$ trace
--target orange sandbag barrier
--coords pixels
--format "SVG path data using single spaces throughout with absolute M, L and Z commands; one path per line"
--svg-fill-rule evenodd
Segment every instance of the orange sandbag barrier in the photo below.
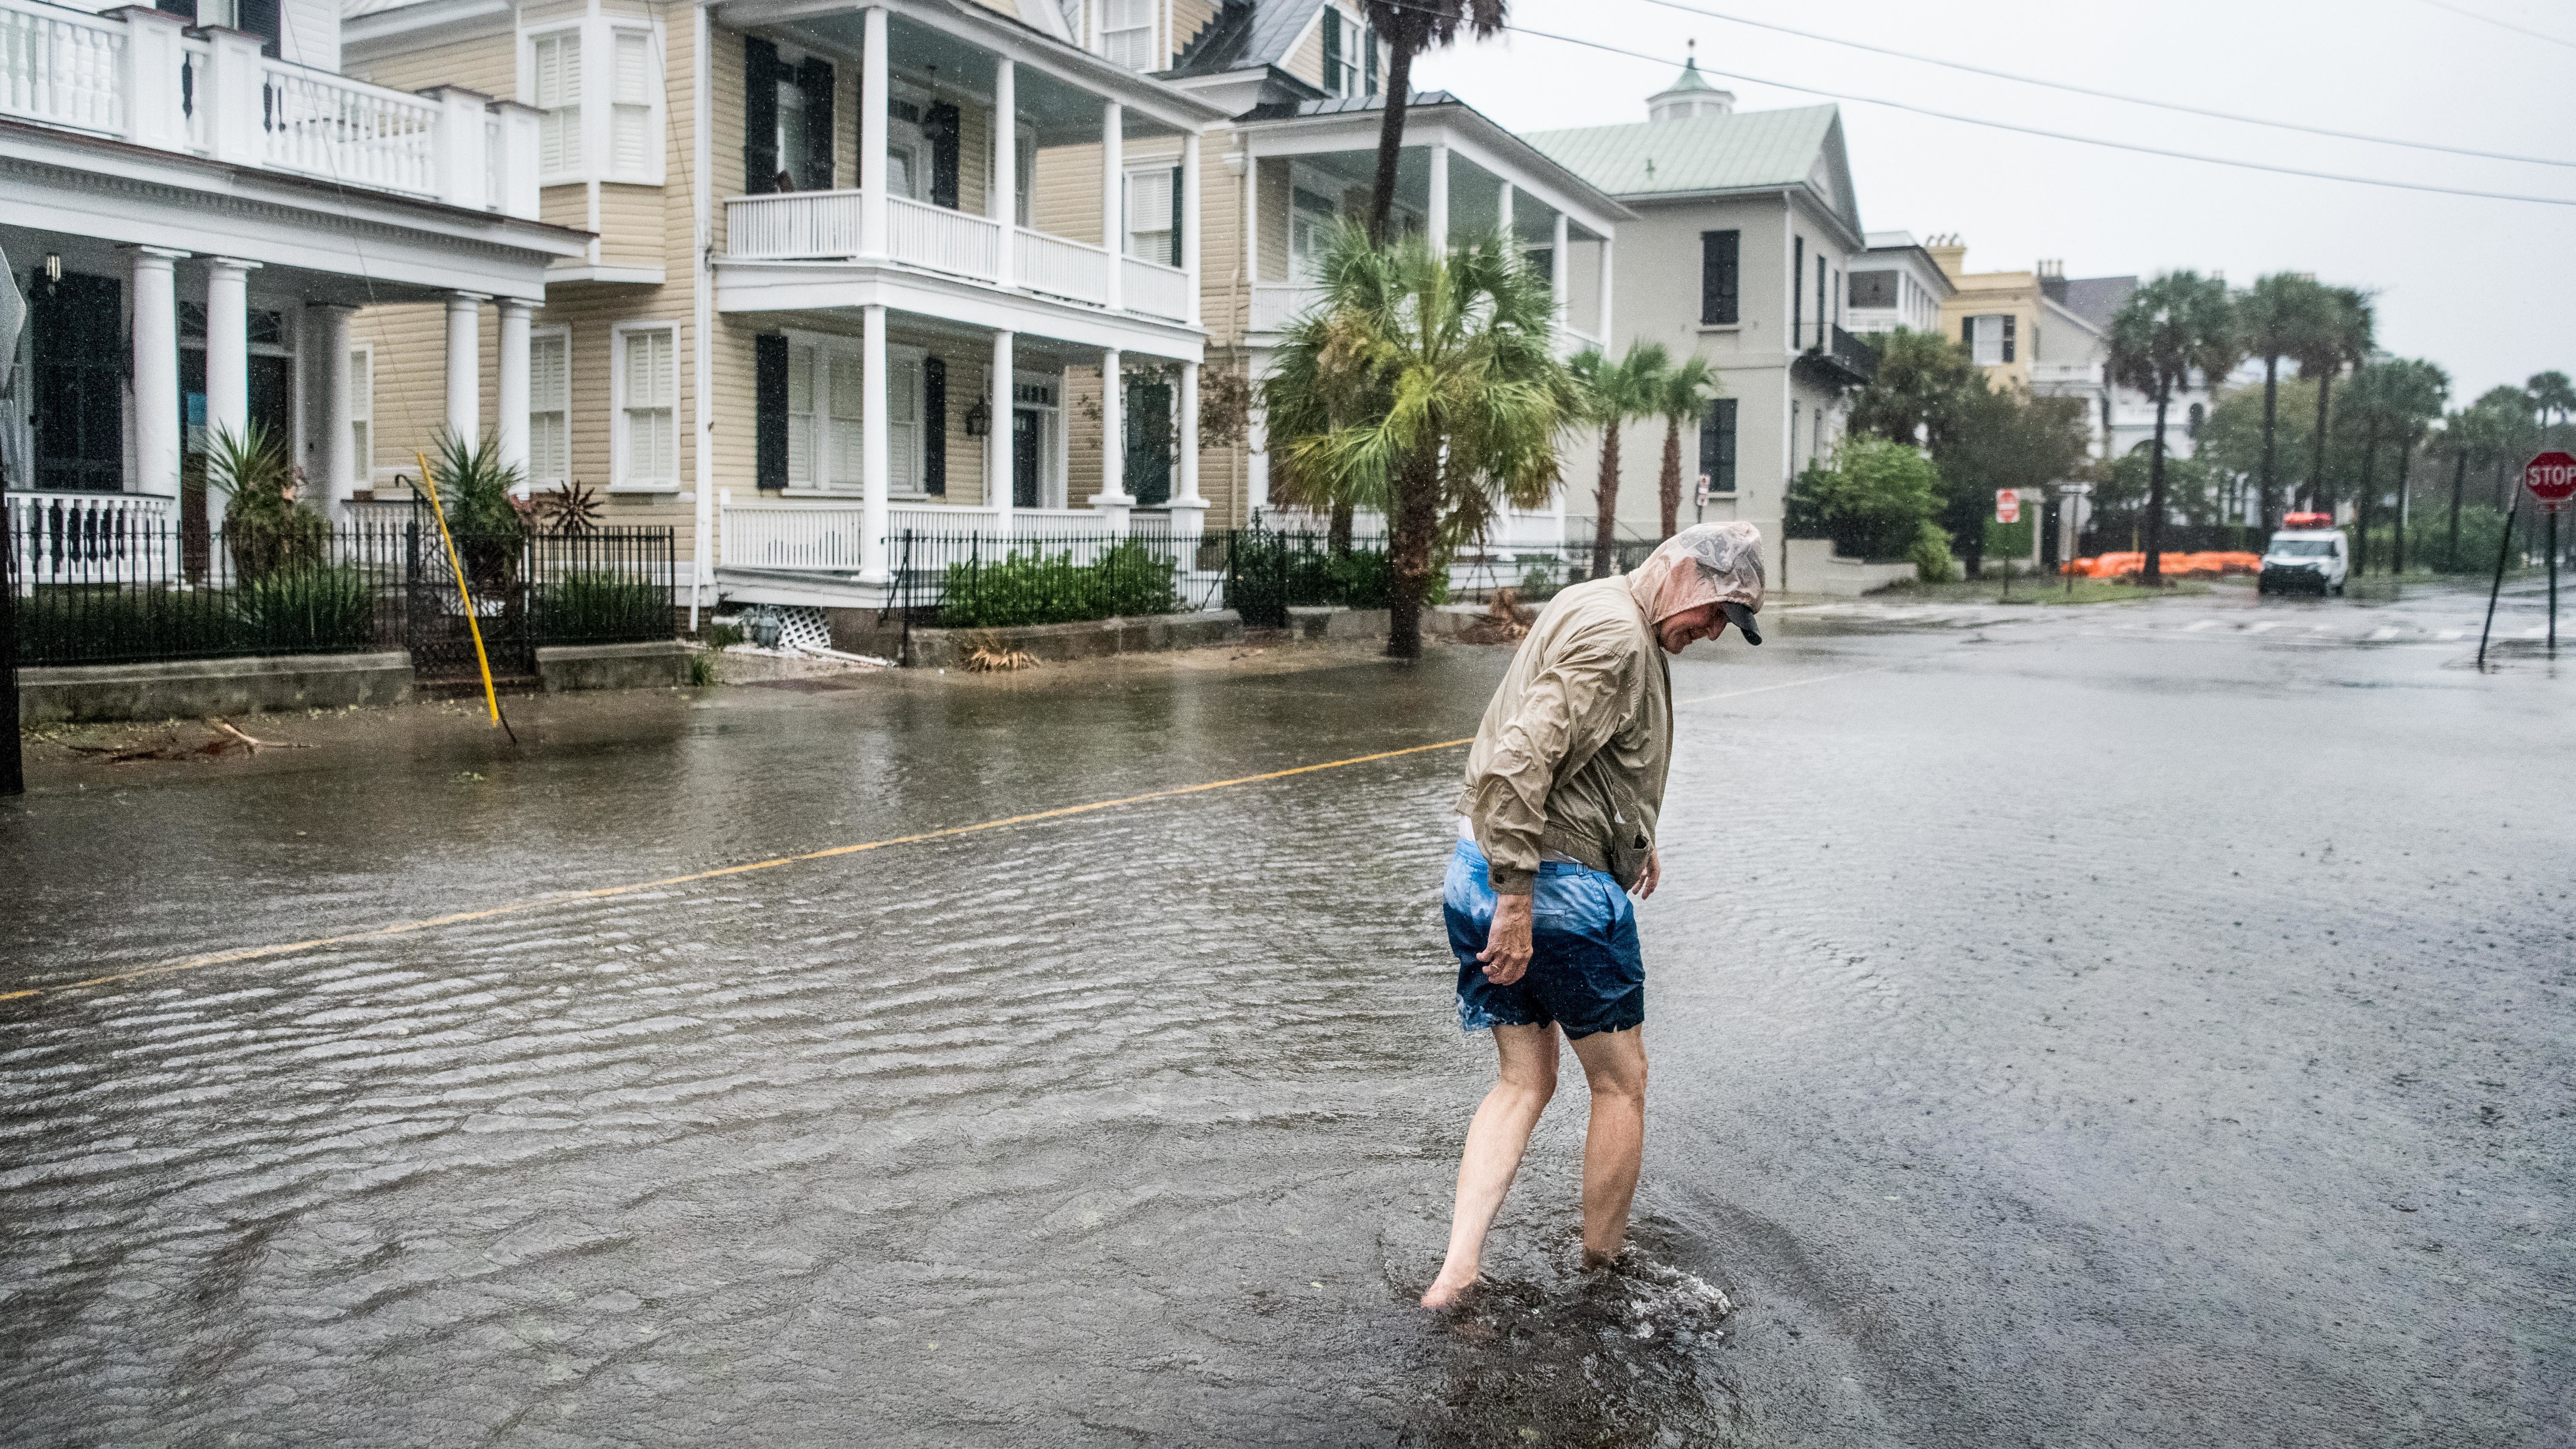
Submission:
M 2167 578 L 2204 577 L 2259 573 L 2261 564 L 2258 554 L 2241 551 L 2211 551 L 2203 552 L 2165 552 L 2159 560 L 2160 575 Z M 2144 571 L 2145 553 L 2131 550 L 2071 560 L 2061 566 L 2060 573 L 2082 577 L 2113 580 L 2134 579 Z

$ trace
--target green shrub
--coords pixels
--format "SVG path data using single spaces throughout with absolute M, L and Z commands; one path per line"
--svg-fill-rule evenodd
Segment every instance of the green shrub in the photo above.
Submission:
M 1172 613 L 1178 608 L 1174 561 L 1144 542 L 1128 541 L 1108 547 L 1091 563 L 1077 565 L 1070 550 L 1050 556 L 1013 553 L 998 562 L 975 560 L 950 565 L 946 572 L 940 620 L 942 627 L 996 628 Z
M 1927 520 L 1920 527 L 1919 535 L 1909 554 L 1920 582 L 1934 584 L 1954 582 L 1958 575 L 1947 532 L 1936 523 Z
M 1233 569 L 1225 595 L 1225 605 L 1242 613 L 1246 623 L 1255 627 L 1283 627 L 1288 607 L 1338 607 L 1380 609 L 1391 607 L 1392 568 L 1384 549 L 1355 549 L 1336 555 L 1318 539 L 1247 531 L 1234 539 Z M 1425 604 L 1436 605 L 1447 601 L 1449 562 L 1445 554 L 1435 559 Z
M 68 664 L 221 655 L 232 649 L 233 629 L 224 592 L 211 590 L 142 589 L 40 584 L 20 598 L 15 612 L 19 660 L 26 665 Z
M 234 648 L 251 653 L 331 652 L 367 648 L 375 642 L 376 588 L 361 570 L 346 566 L 310 565 L 267 573 L 234 589 L 229 596 Z
M 328 530 L 322 517 L 295 504 L 296 474 L 287 459 L 284 443 L 256 420 L 239 435 L 219 428 L 212 438 L 204 466 L 207 482 L 225 495 L 222 536 L 235 579 L 248 584 L 277 572 L 318 566 L 325 556 Z
M 547 643 L 618 642 L 669 638 L 672 632 L 668 592 L 654 584 L 608 570 L 588 570 L 568 575 L 540 589 L 537 605 L 538 640 Z
M 1785 530 L 1791 537 L 1830 537 L 1842 554 L 1878 561 L 1909 559 L 1920 538 L 1921 524 L 1938 516 L 1942 506 L 1939 472 L 1931 460 L 1912 447 L 1880 438 L 1848 435 L 1836 449 L 1831 466 L 1813 463 L 1793 482 L 1787 500 Z

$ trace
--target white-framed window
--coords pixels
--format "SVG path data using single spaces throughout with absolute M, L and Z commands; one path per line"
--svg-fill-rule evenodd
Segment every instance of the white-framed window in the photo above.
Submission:
M 655 186 L 665 181 L 663 138 L 667 119 L 660 38 L 657 28 L 641 22 L 594 17 L 527 33 L 523 41 L 521 95 L 540 112 L 538 165 L 541 182 L 553 184 L 593 179 Z
M 930 101 L 904 87 L 890 100 L 888 111 L 886 175 L 888 194 L 915 200 L 928 200 L 932 166 L 932 149 L 922 124 Z
M 1294 281 L 1310 283 L 1320 281 L 1322 264 L 1339 219 L 1337 204 L 1329 197 L 1296 185 L 1292 190 L 1289 246 L 1291 276 Z
M 1177 235 L 1173 228 L 1179 168 L 1166 164 L 1158 164 L 1127 171 L 1125 178 L 1126 255 L 1177 266 Z
M 612 330 L 612 409 L 616 421 L 612 489 L 670 491 L 678 486 L 676 326 L 657 324 L 621 324 Z
M 373 462 L 372 443 L 373 385 L 372 344 L 352 346 L 349 354 L 346 408 L 351 434 L 352 476 L 345 481 L 355 488 L 371 487 Z
M 538 487 L 560 487 L 570 479 L 571 339 L 567 328 L 532 330 L 530 341 L 530 407 L 527 426 L 529 483 Z
M 787 488 L 857 494 L 864 487 L 864 359 L 861 340 L 848 336 L 787 332 Z M 921 425 L 925 350 L 892 344 L 887 349 L 888 488 L 893 495 L 921 493 L 926 439 Z
M 1967 318 L 1968 341 L 1974 365 L 1995 366 L 2014 362 L 2016 358 L 2016 317 L 2011 314 L 1983 314 Z
M 583 169 L 582 122 L 582 31 L 575 27 L 535 35 L 530 42 L 530 104 L 540 111 L 538 168 L 542 179 L 576 177 Z
M 1103 21 L 1103 55 L 1112 63 L 1136 70 L 1149 70 L 1155 68 L 1155 0 L 1106 0 Z

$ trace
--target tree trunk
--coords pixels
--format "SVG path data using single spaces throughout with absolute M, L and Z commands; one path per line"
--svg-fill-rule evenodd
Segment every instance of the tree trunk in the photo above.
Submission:
M 1367 232 L 1373 244 L 1382 247 L 1387 243 L 1410 90 L 1410 70 L 1413 59 L 1413 46 L 1407 39 L 1385 36 L 1391 48 Z
M 2267 532 L 2277 526 L 2277 492 L 2275 462 L 2275 442 L 2278 356 L 2267 356 L 2264 400 L 2261 490 L 2259 501 L 2259 524 Z
M 2361 478 L 2356 497 L 2356 541 L 2352 570 L 2354 577 L 2366 573 L 2369 555 L 2370 510 L 2373 498 L 2377 428 L 2375 419 L 2367 426 Z
M 2448 524 L 2448 536 L 2445 553 L 2445 571 L 2459 573 L 2459 531 L 2465 484 L 2465 476 L 2468 457 L 2466 448 L 2456 449 L 2455 479 L 2451 495 Z
M 2402 442 L 2397 487 L 2397 500 L 2394 527 L 2391 576 L 2401 579 L 2406 569 L 2407 530 L 2410 522 L 2410 489 L 2413 440 L 2410 436 Z
M 2331 510 L 2325 494 L 2323 469 L 2329 417 L 2329 402 L 2333 373 L 2329 371 L 2321 374 L 2308 487 L 2310 509 Z
M 2159 587 L 2161 583 L 2161 533 L 2166 505 L 2166 490 L 2164 466 L 2166 420 L 2170 389 L 2160 387 L 2156 402 L 2153 443 L 2150 459 L 2150 495 L 2143 525 L 2144 560 L 2139 579 L 2143 586 Z
M 1334 501 L 1328 516 L 1328 550 L 1333 557 L 1347 556 L 1352 550 L 1354 526 L 1354 505 L 1347 499 Z
M 1423 448 L 1407 459 L 1396 480 L 1395 516 L 1391 521 L 1388 555 L 1391 575 L 1389 633 L 1386 652 L 1389 657 L 1412 660 L 1422 655 L 1421 614 L 1428 594 L 1438 527 L 1439 475 L 1440 458 L 1437 448 Z
M 1596 528 L 1590 578 L 1602 578 L 1610 572 L 1613 555 L 1620 468 L 1620 423 L 1613 421 L 1604 425 L 1599 477 L 1596 488 Z
M 1678 510 L 1681 498 L 1681 428 L 1679 416 L 1667 418 L 1668 429 L 1664 445 L 1660 478 L 1661 538 L 1669 540 L 1678 531 Z

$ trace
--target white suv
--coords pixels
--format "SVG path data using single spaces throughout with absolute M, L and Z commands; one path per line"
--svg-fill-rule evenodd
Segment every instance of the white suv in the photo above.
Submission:
M 2348 571 L 2349 545 L 2343 531 L 2327 528 L 2301 528 L 2276 531 L 2262 559 L 2258 583 L 2258 593 L 2313 591 L 2320 594 L 2343 594 Z

